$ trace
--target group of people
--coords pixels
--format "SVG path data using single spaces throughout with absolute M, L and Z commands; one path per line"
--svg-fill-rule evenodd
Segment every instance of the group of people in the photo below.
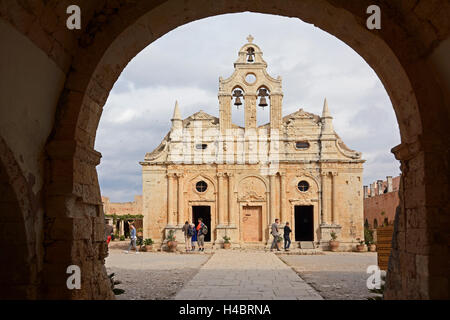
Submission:
M 275 219 L 275 222 L 272 224 L 271 229 L 271 233 L 273 237 L 273 240 L 270 251 L 271 251 L 276 248 L 278 250 L 276 251 L 281 251 L 278 244 L 279 244 L 280 231 L 279 230 L 279 219 Z M 290 244 L 291 244 L 290 234 L 292 231 L 289 222 L 286 222 L 285 226 L 283 231 L 284 231 L 283 237 L 284 239 L 284 249 L 285 251 L 289 251 Z
M 203 219 L 199 217 L 197 226 L 186 221 L 182 229 L 185 238 L 186 252 L 195 251 L 197 244 L 198 246 L 198 251 L 204 251 L 204 242 L 205 236 L 208 232 L 208 227 L 203 223 Z M 281 251 L 279 247 L 279 239 L 280 235 L 279 224 L 279 219 L 276 219 L 274 223 L 271 226 L 271 235 L 273 236 L 273 240 L 270 251 L 276 248 L 278 252 Z M 291 243 L 290 234 L 292 231 L 289 222 L 286 222 L 283 232 L 284 244 L 284 250 L 288 252 Z M 130 244 L 128 249 L 124 252 L 128 253 L 132 247 L 139 253 L 139 250 L 136 245 L 136 230 L 134 223 L 130 223 Z M 111 242 L 112 228 L 107 228 L 106 233 L 107 239 L 107 243 Z
M 204 251 L 204 241 L 205 237 L 208 232 L 208 227 L 203 223 L 203 219 L 199 217 L 197 227 L 194 223 L 190 224 L 187 220 L 182 228 L 185 238 L 186 252 L 195 251 L 196 245 L 198 243 L 198 251 Z

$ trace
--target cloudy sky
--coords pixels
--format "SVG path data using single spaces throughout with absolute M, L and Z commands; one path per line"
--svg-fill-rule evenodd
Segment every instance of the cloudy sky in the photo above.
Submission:
M 179 100 L 182 118 L 201 110 L 218 117 L 218 76 L 227 78 L 232 74 L 238 51 L 250 33 L 263 51 L 269 74 L 283 78 L 283 116 L 301 109 L 317 114 L 321 114 L 324 98 L 328 100 L 336 131 L 350 148 L 363 152 L 363 158 L 367 160 L 364 173 L 364 184 L 368 184 L 375 180 L 400 174 L 399 164 L 390 152 L 391 148 L 400 143 L 399 130 L 390 100 L 382 84 L 370 66 L 352 49 L 333 36 L 298 19 L 249 13 L 223 15 L 205 19 L 179 27 L 153 43 L 133 59 L 119 78 L 110 94 L 101 119 L 95 148 L 104 155 L 98 171 L 102 194 L 110 197 L 112 201 L 131 201 L 135 195 L 142 193 L 141 170 L 139 163 L 146 153 L 157 147 L 170 128 L 175 101 Z M 234 110 L 233 118 L 237 124 L 242 124 L 243 111 Z M 268 121 L 268 107 L 265 112 L 258 112 L 258 124 Z

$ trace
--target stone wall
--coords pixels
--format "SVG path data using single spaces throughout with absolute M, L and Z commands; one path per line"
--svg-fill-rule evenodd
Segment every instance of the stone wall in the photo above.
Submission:
M 364 199 L 364 221 L 368 223 L 371 228 L 376 228 L 374 222 L 376 218 L 377 226 L 381 226 L 387 217 L 389 224 L 393 224 L 395 218 L 396 208 L 400 205 L 399 196 L 399 189 L 400 177 L 396 177 L 392 179 L 392 187 L 390 192 L 387 191 L 388 180 L 384 181 L 379 181 L 381 186 L 382 186 L 380 191 L 377 184 L 375 182 L 375 188 L 369 189 L 369 193 Z

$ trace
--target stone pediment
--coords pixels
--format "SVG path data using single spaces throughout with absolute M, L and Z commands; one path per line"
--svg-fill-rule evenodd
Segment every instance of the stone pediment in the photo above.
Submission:
M 299 110 L 289 115 L 285 116 L 283 120 L 284 120 L 285 123 L 289 123 L 296 120 L 303 120 L 307 119 L 314 120 L 316 123 L 320 121 L 320 117 L 319 116 L 312 113 L 307 112 L 302 109 L 299 109 Z
M 212 124 L 218 124 L 219 122 L 219 118 L 213 116 L 207 113 L 202 110 L 198 111 L 200 112 L 195 113 L 187 118 L 183 121 L 183 124 L 185 127 L 189 125 L 191 122 L 196 121 L 206 121 Z

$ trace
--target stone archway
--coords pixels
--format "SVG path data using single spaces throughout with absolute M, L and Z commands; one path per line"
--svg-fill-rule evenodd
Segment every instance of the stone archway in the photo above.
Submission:
M 4 139 L 0 137 L 0 253 L 0 286 L 9 290 L 0 290 L 0 299 L 35 299 L 39 297 L 38 269 L 42 263 L 38 257 L 38 253 L 43 251 L 37 243 L 38 236 L 36 225 L 42 223 L 33 216 L 37 202 L 32 195 L 31 188 L 24 177 Z
M 43 280 L 44 298 L 111 298 L 103 262 L 106 253 L 103 236 L 103 215 L 96 169 L 101 156 L 94 148 L 95 136 L 103 105 L 114 83 L 129 61 L 146 46 L 174 28 L 188 22 L 219 14 L 249 11 L 294 17 L 313 24 L 342 40 L 362 56 L 378 75 L 390 96 L 399 124 L 402 144 L 392 150 L 402 165 L 402 178 L 400 191 L 401 209 L 397 218 L 396 236 L 387 279 L 386 298 L 449 298 L 449 200 L 449 151 L 450 132 L 448 128 L 450 80 L 445 52 L 448 52 L 450 28 L 446 22 L 450 7 L 447 1 L 379 1 L 382 12 L 382 30 L 368 31 L 365 25 L 367 17 L 366 10 L 372 1 L 321 0 L 283 1 L 233 0 L 217 2 L 198 0 L 161 0 L 111 4 L 95 1 L 85 4 L 85 27 L 80 32 L 48 35 L 49 25 L 33 25 L 34 17 L 29 10 L 42 10 L 43 4 L 23 10 L 14 4 L 0 15 L 5 17 L 53 59 L 67 75 L 64 91 L 60 97 L 53 130 L 47 144 L 48 170 L 46 185 L 46 212 L 44 218 L 52 217 L 55 224 L 69 229 L 67 240 L 51 244 L 49 230 L 44 228 L 45 253 L 50 256 L 59 252 L 68 253 L 59 261 L 45 260 L 42 272 L 53 276 Z M 63 288 L 66 279 L 65 268 L 68 264 L 79 264 L 83 269 L 83 289 L 75 293 Z M 64 16 L 60 8 L 50 8 L 56 17 Z M 48 46 L 47 39 L 55 40 L 58 45 Z M 20 18 L 26 19 L 27 23 L 20 23 Z

